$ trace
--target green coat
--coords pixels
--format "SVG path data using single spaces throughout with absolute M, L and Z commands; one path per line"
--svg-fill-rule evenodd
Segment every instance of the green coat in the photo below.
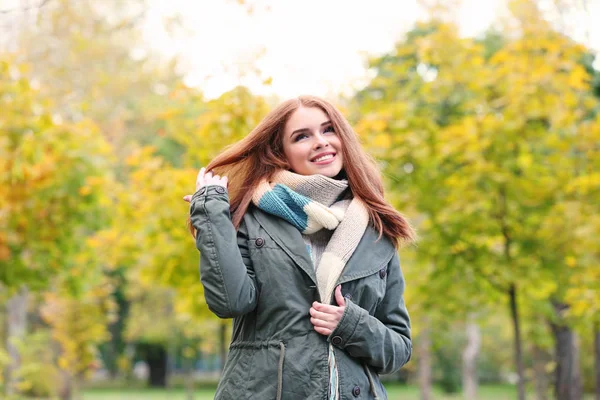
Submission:
M 378 234 L 372 227 L 368 228 L 339 279 L 346 302 L 345 311 L 337 327 L 329 337 L 317 333 L 310 321 L 309 310 L 313 302 L 319 299 L 313 265 L 300 231 L 286 221 L 250 206 L 237 233 L 231 222 L 227 189 L 212 185 L 200 189 L 192 197 L 190 211 L 192 224 L 197 230 L 196 246 L 200 252 L 200 270 L 206 301 L 211 311 L 221 318 L 234 318 L 230 350 L 215 398 L 231 400 L 252 399 L 262 400 L 281 399 L 288 400 L 327 399 L 328 381 L 328 345 L 333 344 L 338 369 L 340 399 L 387 399 L 387 394 L 378 376 L 395 372 L 409 360 L 411 355 L 410 322 L 403 298 L 405 285 L 396 249 L 386 237 L 377 240 Z

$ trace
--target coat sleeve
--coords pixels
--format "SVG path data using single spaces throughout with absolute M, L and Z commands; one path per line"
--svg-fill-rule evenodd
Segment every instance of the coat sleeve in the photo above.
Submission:
M 256 307 L 258 295 L 254 271 L 250 260 L 246 227 L 243 222 L 237 233 L 231 221 L 228 193 L 225 188 L 213 184 L 200 189 L 192 196 L 190 208 L 191 223 L 196 230 L 196 246 L 200 253 L 200 273 L 206 301 L 210 310 L 220 318 L 233 318 L 253 311 Z
M 409 316 L 403 298 L 405 286 L 405 282 L 401 271 L 399 258 L 396 253 L 388 265 L 387 272 L 386 292 L 384 298 L 372 316 L 364 309 L 347 299 L 345 311 L 338 325 L 328 338 L 332 344 L 344 350 L 351 356 L 359 359 L 371 366 L 379 373 L 388 374 L 396 371 L 409 361 L 412 351 Z

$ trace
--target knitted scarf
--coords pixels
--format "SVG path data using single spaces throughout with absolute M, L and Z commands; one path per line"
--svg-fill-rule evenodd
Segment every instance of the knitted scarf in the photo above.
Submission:
M 369 220 L 368 211 L 363 202 L 356 198 L 345 200 L 337 199 L 348 188 L 347 180 L 337 180 L 320 175 L 305 176 L 283 170 L 276 173 L 270 181 L 263 180 L 255 190 L 252 200 L 257 207 L 264 211 L 282 218 L 292 224 L 303 234 L 312 234 L 322 229 L 335 230 L 315 270 L 321 302 L 329 304 L 332 298 L 336 283 L 367 228 Z

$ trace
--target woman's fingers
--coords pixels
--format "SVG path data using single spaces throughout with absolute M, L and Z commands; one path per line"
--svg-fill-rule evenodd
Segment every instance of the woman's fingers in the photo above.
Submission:
M 323 335 L 329 336 L 333 331 L 335 329 L 336 325 L 331 323 L 326 323 L 322 321 L 318 320 L 313 320 L 311 317 L 311 322 L 313 326 L 314 330 Z
M 339 323 L 344 312 L 344 306 L 339 307 L 323 304 L 315 301 L 309 311 L 310 316 L 310 320 L 315 330 L 319 333 L 325 335 L 330 335 Z
M 226 176 L 215 175 L 210 171 L 206 171 L 205 166 L 199 170 L 196 181 L 196 191 L 205 186 L 212 185 L 217 185 L 222 186 L 226 188 L 228 183 L 228 180 Z M 191 196 L 184 196 L 184 201 L 191 202 Z
M 315 319 L 326 321 L 335 321 L 335 315 L 317 311 L 313 308 L 311 308 L 310 311 L 311 317 Z
M 342 307 L 345 306 L 346 302 L 341 292 L 341 285 L 338 285 L 335 290 L 335 298 L 338 305 L 338 306 Z
M 197 181 L 196 186 L 196 191 L 200 189 L 201 187 L 211 185 L 218 185 L 227 188 L 228 182 L 228 181 L 227 177 L 222 177 L 219 179 L 215 179 L 214 176 L 211 180 L 205 179 L 201 179 Z M 183 200 L 187 202 L 191 202 L 192 195 L 185 195 L 184 197 L 183 195 Z
M 312 307 L 313 308 L 317 311 L 318 311 L 329 314 L 334 314 L 343 313 L 343 307 L 324 304 L 319 302 L 313 302 Z
M 205 184 L 208 185 L 218 185 L 220 186 L 227 187 L 227 183 L 228 181 L 226 177 L 224 176 L 217 175 L 211 176 L 209 177 L 207 173 L 205 180 Z
M 204 179 L 205 177 L 205 168 L 201 168 L 197 176 L 196 183 L 196 190 L 205 185 Z
M 326 328 L 321 327 L 317 327 L 315 326 L 314 328 L 316 332 L 325 336 L 330 336 L 333 331 L 333 330 Z
M 311 322 L 315 328 L 316 327 L 325 328 L 333 330 L 336 326 L 338 324 L 330 321 L 325 321 L 313 318 L 311 318 Z

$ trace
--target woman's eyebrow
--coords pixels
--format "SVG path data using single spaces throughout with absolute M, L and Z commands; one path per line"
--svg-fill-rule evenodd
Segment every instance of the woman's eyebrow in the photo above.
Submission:
M 297 133 L 300 133 L 309 132 L 309 129 L 307 128 L 303 128 L 301 129 L 300 129 L 293 131 L 291 135 L 290 136 L 290 137 Z
M 291 133 L 290 137 L 297 133 L 300 133 L 309 132 L 309 129 L 307 128 L 302 128 L 297 130 L 296 130 Z M 322 123 L 321 126 L 325 126 L 326 125 L 331 124 L 331 121 L 329 120 L 327 121 Z

